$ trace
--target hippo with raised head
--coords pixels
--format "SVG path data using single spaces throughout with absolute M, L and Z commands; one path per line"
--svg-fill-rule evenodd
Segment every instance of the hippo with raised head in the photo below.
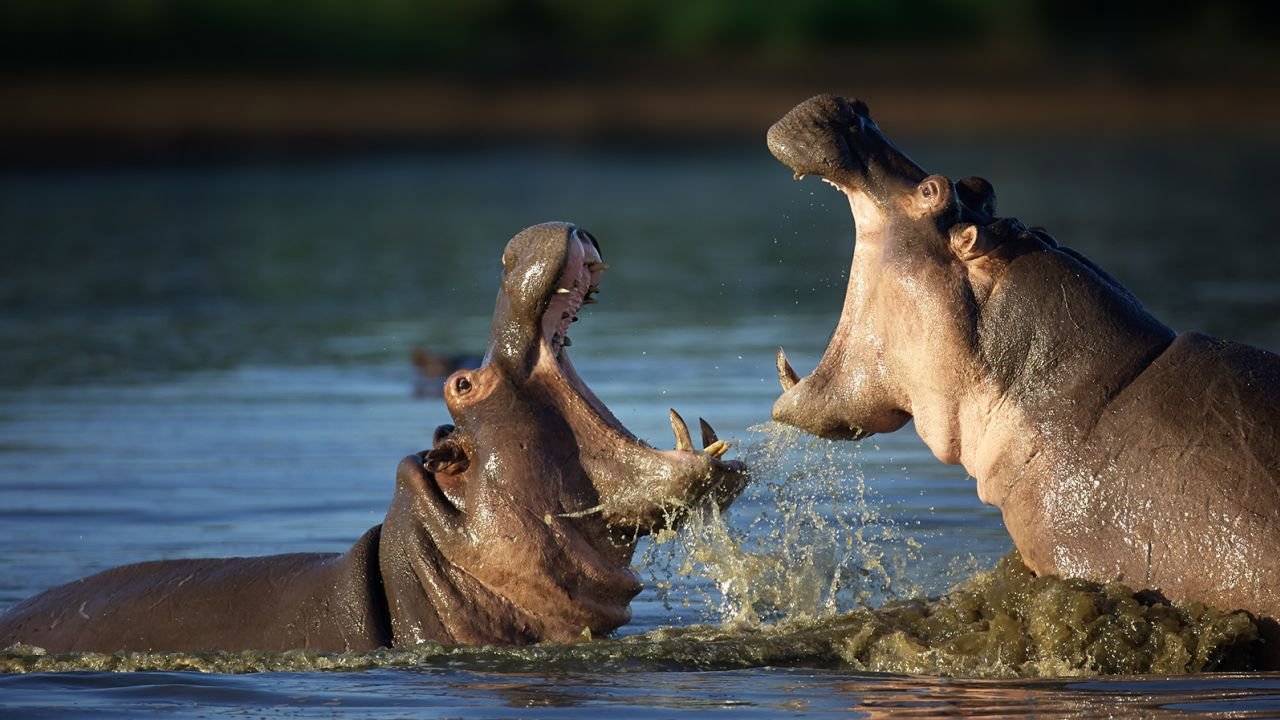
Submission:
M 1254 612 L 1274 631 L 1280 612 L 1280 357 L 1270 352 L 1193 333 L 1177 334 L 1148 313 L 1135 297 L 1102 269 L 1042 231 L 996 215 L 995 192 L 988 181 L 929 176 L 883 136 L 863 103 L 823 95 L 801 103 L 768 131 L 768 147 L 798 177 L 815 174 L 847 195 L 857 232 L 845 303 L 834 335 L 814 373 L 799 380 L 780 349 L 777 365 L 784 392 L 773 407 L 773 418 L 827 438 L 855 439 L 896 430 L 912 419 L 921 438 L 942 462 L 961 464 L 976 481 L 979 498 L 998 507 L 1023 560 L 1035 573 L 1074 576 L 1156 590 L 1168 598 Z
M 507 244 L 488 350 L 481 368 L 456 372 L 446 380 L 444 398 L 455 424 L 436 429 L 433 448 L 400 461 L 393 498 L 383 524 L 370 530 L 345 554 L 293 554 L 268 557 L 157 561 L 119 567 L 39 594 L 0 616 L 0 648 L 19 642 L 56 652 L 137 650 L 176 651 L 315 649 L 345 651 L 437 641 L 445 643 L 523 643 L 570 640 L 613 630 L 630 620 L 629 603 L 641 588 L 629 565 L 639 537 L 672 522 L 706 501 L 725 507 L 743 488 L 748 476 L 740 462 L 722 460 L 728 445 L 703 421 L 703 450 L 695 449 L 684 421 L 671 411 L 676 450 L 654 450 L 626 430 L 579 378 L 568 357 L 568 327 L 592 298 L 605 268 L 595 238 L 570 224 L 553 223 L 527 228 Z

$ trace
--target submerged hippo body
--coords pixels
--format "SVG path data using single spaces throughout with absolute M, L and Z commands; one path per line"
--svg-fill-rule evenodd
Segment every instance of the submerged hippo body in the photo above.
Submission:
M 864 104 L 822 95 L 800 105 L 769 130 L 769 148 L 799 176 L 817 174 L 849 196 L 857 237 L 844 308 L 832 341 L 814 372 L 801 381 L 779 351 L 778 370 L 785 392 L 774 405 L 773 418 L 825 437 L 850 439 L 896 430 L 912 418 L 921 437 L 941 461 L 961 464 L 975 478 L 982 501 L 998 506 L 1022 558 L 1034 572 L 1112 581 L 1157 590 L 1170 599 L 1199 601 L 1225 609 L 1246 609 L 1273 622 L 1280 612 L 1280 356 L 1194 333 L 1177 334 L 1151 316 L 1129 292 L 1096 265 L 1041 231 L 995 215 L 995 193 L 985 180 L 969 177 L 957 183 L 927 174 L 882 136 Z
M 480 369 L 457 371 L 446 382 L 444 397 L 455 423 L 436 429 L 433 449 L 405 458 L 398 467 L 395 493 L 384 522 L 368 532 L 345 554 L 298 554 L 251 558 L 158 561 L 119 567 L 39 594 L 0 616 L 0 648 L 19 642 L 52 651 L 314 649 L 344 651 L 436 641 L 448 643 L 520 643 L 567 640 L 615 629 L 629 620 L 629 603 L 641 588 L 629 565 L 638 537 L 681 517 L 682 512 L 708 499 L 726 506 L 746 484 L 742 464 L 720 460 L 727 447 L 704 422 L 704 451 L 695 451 L 683 421 L 672 411 L 677 450 L 659 452 L 631 435 L 577 377 L 566 351 L 568 327 L 596 288 L 603 268 L 595 238 L 569 224 L 546 224 L 527 229 L 507 244 L 488 353 Z

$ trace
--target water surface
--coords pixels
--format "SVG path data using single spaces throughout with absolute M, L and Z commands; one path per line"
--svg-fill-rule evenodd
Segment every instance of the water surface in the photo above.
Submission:
M 0 175 L 0 548 L 0 609 L 48 587 L 115 565 L 147 559 L 343 550 L 385 513 L 398 458 L 427 446 L 431 429 L 448 418 L 441 402 L 413 396 L 412 347 L 472 352 L 484 346 L 503 244 L 523 226 L 550 219 L 574 220 L 593 230 L 610 265 L 600 300 L 574 329 L 574 360 L 585 380 L 633 432 L 668 447 L 667 408 L 705 418 L 767 470 L 725 518 L 727 534 L 647 545 L 637 557 L 646 580 L 625 639 L 705 624 L 733 637 L 758 624 L 830 619 L 838 613 L 938 593 L 992 565 L 1012 547 L 995 510 L 981 505 L 962 469 L 937 463 L 910 429 L 853 445 L 779 439 L 764 423 L 778 391 L 771 356 L 782 343 L 801 373 L 815 364 L 835 324 L 853 242 L 844 199 L 816 182 L 797 183 L 761 149 L 632 153 L 582 149 L 507 149 L 307 164 Z M 498 717 L 519 714 L 565 717 L 663 713 L 937 715 L 1046 713 L 1080 715 L 1280 712 L 1275 675 L 996 680 L 878 674 L 791 656 L 785 667 L 727 667 L 670 656 L 635 664 L 546 666 L 480 653 L 356 671 L 276 671 L 244 676 L 165 671 L 57 673 L 0 676 L 0 706 L 25 716 L 187 714 Z M 1260 201 L 1280 186 L 1272 172 L 1280 150 L 1265 143 L 1199 144 L 1011 141 L 947 145 L 904 141 L 930 170 L 991 177 L 1004 212 L 1042 226 L 1111 270 L 1169 324 L 1280 349 L 1280 247 L 1269 240 L 1280 206 Z

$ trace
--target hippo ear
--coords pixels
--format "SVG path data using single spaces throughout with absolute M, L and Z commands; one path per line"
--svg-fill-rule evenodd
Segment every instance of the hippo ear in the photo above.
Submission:
M 997 244 L 989 233 L 970 223 L 964 223 L 952 227 L 950 234 L 950 243 L 952 250 L 960 260 L 967 262 L 983 257 L 995 249 Z
M 462 445 L 455 441 L 446 437 L 424 456 L 424 466 L 428 471 L 436 474 L 455 475 L 462 473 L 468 468 L 470 462 Z
M 1029 228 L 1029 232 L 1042 242 L 1051 248 L 1058 248 L 1059 245 L 1055 238 L 1042 227 L 1036 227 Z
M 932 175 L 921 181 L 916 190 L 916 204 L 923 214 L 936 215 L 951 205 L 955 192 L 950 181 L 946 177 L 939 175 Z
M 433 433 L 433 446 L 437 445 L 448 436 L 453 433 L 456 428 L 451 424 L 444 424 L 437 426 Z
M 960 201 L 967 207 L 972 210 L 991 217 L 995 217 L 996 207 L 996 197 L 994 188 L 990 182 L 983 178 L 975 176 L 971 176 L 963 179 L 957 183 L 956 188 Z

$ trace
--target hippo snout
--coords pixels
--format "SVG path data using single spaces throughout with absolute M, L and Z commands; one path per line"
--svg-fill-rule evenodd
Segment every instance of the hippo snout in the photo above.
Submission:
M 788 361 L 783 349 L 779 348 L 776 360 L 779 381 L 784 392 L 775 402 L 771 412 L 773 420 L 830 440 L 859 440 L 877 433 L 894 432 L 911 420 L 912 416 L 891 400 L 890 395 L 872 378 L 860 371 L 856 362 L 849 362 L 849 354 L 841 351 L 827 354 L 810 376 L 800 379 Z
M 811 376 L 800 382 L 778 398 L 773 406 L 771 414 L 774 421 L 795 427 L 817 436 L 832 440 L 859 440 L 870 434 L 864 428 L 849 423 L 830 411 L 831 404 L 813 396 L 822 394 L 813 392 L 815 384 Z
M 771 152 L 798 176 L 815 175 L 834 179 L 838 175 L 854 166 L 845 134 L 855 128 L 858 123 L 858 117 L 853 107 L 843 98 L 830 95 L 819 95 L 796 107 L 770 128 L 767 134 L 767 143 Z

